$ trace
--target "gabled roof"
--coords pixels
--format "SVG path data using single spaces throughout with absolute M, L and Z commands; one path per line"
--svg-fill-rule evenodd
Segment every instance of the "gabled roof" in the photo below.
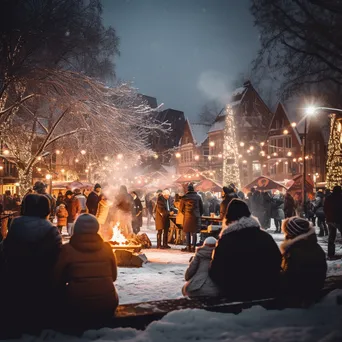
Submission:
M 284 114 L 289 124 L 290 123 L 291 123 L 287 112 L 284 106 L 280 101 L 279 103 L 271 121 L 270 124 L 268 132 L 270 132 L 272 126 L 275 119 L 276 120 L 278 118 L 280 113 Z M 291 127 L 287 127 L 293 131 L 297 139 L 299 144 L 301 144 L 301 140 L 297 129 L 296 127 L 293 128 L 290 124 L 289 126 Z
M 193 139 L 195 145 L 199 146 L 200 145 L 207 139 L 210 126 L 209 124 L 192 123 L 187 119 L 186 121 L 189 127 L 189 129 Z

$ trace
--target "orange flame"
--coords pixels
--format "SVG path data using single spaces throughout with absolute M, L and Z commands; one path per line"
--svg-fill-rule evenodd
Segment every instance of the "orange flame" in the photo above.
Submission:
M 118 243 L 120 245 L 125 245 L 127 241 L 127 240 L 123 234 L 121 232 L 119 228 L 120 224 L 120 222 L 117 222 L 113 228 L 113 235 L 110 241 L 112 241 Z

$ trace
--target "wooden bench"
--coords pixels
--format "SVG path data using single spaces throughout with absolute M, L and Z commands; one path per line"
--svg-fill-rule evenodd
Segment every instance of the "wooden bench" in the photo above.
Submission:
M 172 299 L 120 305 L 118 306 L 115 317 L 109 322 L 95 326 L 79 327 L 72 326 L 61 329 L 59 328 L 49 327 L 49 329 L 53 329 L 69 335 L 81 335 L 85 330 L 94 329 L 98 329 L 104 327 L 110 328 L 129 327 L 141 330 L 145 329 L 147 325 L 154 321 L 159 320 L 168 313 L 172 311 L 186 309 L 201 309 L 209 311 L 216 312 L 239 314 L 244 310 L 258 305 L 263 307 L 268 310 L 278 310 L 288 308 L 303 308 L 302 303 L 281 298 L 271 298 L 260 300 L 241 302 L 229 302 L 226 298 L 218 297 L 201 297 L 192 299 L 188 298 Z M 342 289 L 342 276 L 335 276 L 326 279 L 325 285 L 317 299 L 318 301 L 335 289 Z M 18 337 L 18 335 L 14 336 L 10 336 L 3 328 L 0 331 L 0 338 Z M 42 329 L 29 332 L 30 334 L 39 335 Z
M 168 300 L 153 301 L 149 302 L 119 305 L 116 312 L 116 316 L 113 322 L 113 327 L 132 327 L 138 329 L 143 329 L 151 322 L 160 319 L 168 313 L 175 310 L 188 309 L 203 309 L 209 311 L 238 314 L 243 310 L 259 305 L 269 310 L 290 308 L 297 308 L 302 307 L 302 303 L 281 298 L 272 298 L 243 302 L 233 302 L 229 301 L 225 298 L 219 297 L 200 297 L 198 298 L 184 298 Z M 335 289 L 342 289 L 342 276 L 327 277 L 324 288 L 321 290 L 318 301 Z

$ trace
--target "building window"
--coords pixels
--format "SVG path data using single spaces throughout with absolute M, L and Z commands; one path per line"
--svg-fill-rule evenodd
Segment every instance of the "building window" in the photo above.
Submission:
M 285 148 L 287 149 L 291 149 L 292 147 L 292 138 L 291 136 L 287 136 L 286 138 L 285 136 Z
M 271 139 L 270 138 L 268 147 L 269 153 L 269 154 L 273 154 L 273 153 L 277 152 L 277 139 Z
M 203 146 L 203 155 L 205 156 L 209 156 L 209 147 L 205 146 L 204 148 Z
M 256 177 L 260 176 L 261 174 L 261 164 L 258 162 L 256 162 L 252 164 L 253 176 Z

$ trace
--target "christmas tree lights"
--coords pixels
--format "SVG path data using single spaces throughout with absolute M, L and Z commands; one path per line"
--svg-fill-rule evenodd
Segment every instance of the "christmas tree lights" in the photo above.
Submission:
M 236 136 L 234 116 L 233 110 L 229 107 L 226 108 L 225 123 L 224 135 L 223 156 L 223 185 L 228 185 L 232 183 L 237 187 L 240 188 L 240 172 L 238 162 L 237 164 L 239 154 L 238 151 Z
M 331 121 L 330 134 L 328 146 L 327 172 L 326 182 L 327 181 L 326 187 L 329 189 L 333 189 L 334 186 L 338 185 L 342 185 L 342 151 L 341 136 L 342 118 L 336 116 L 336 114 L 331 114 Z

